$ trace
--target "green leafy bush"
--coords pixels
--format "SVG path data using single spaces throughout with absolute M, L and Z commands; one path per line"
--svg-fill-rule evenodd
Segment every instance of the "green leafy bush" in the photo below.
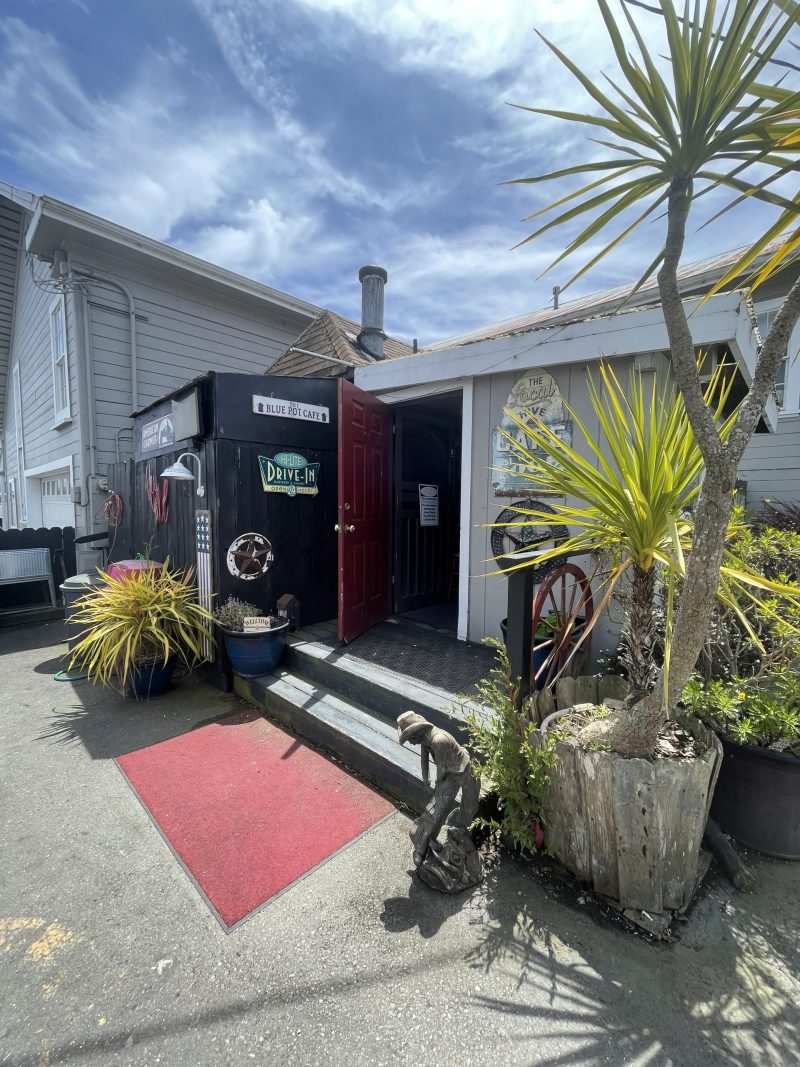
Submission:
M 797 751 L 800 747 L 800 677 L 791 669 L 780 666 L 759 681 L 737 678 L 727 681 L 714 679 L 704 682 L 696 676 L 687 685 L 683 694 L 683 702 L 689 712 L 699 717 L 737 743 Z
M 706 642 L 697 667 L 704 679 L 763 678 L 776 668 L 793 664 L 800 656 L 800 534 L 791 531 L 751 527 L 738 522 L 728 549 L 743 566 L 769 582 L 778 583 L 788 589 L 796 589 L 796 595 L 776 595 L 767 589 L 756 596 L 741 586 L 736 594 L 737 612 L 719 605 L 712 617 Z
M 530 735 L 532 725 L 527 704 L 519 711 L 516 706 L 519 695 L 519 679 L 512 678 L 506 647 L 497 640 L 487 639 L 486 643 L 495 648 L 498 664 L 478 686 L 477 700 L 494 713 L 487 720 L 470 713 L 466 718 L 476 769 L 484 781 L 496 793 L 500 818 L 496 820 L 481 820 L 482 824 L 509 836 L 517 846 L 533 851 L 537 849 L 537 830 L 544 820 L 544 792 L 550 770 L 557 761 L 554 735 L 549 735 L 546 749 L 538 749 L 531 746 Z

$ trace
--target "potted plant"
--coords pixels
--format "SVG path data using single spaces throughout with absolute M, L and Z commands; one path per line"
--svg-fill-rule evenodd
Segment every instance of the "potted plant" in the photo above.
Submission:
M 712 816 L 723 830 L 747 846 L 781 859 L 800 860 L 800 678 L 789 668 L 776 668 L 757 680 L 734 678 L 729 681 L 692 679 L 684 690 L 683 701 L 688 710 L 711 725 L 721 736 L 724 758 L 711 810 Z
M 644 752 L 634 726 L 630 747 L 610 744 L 602 730 L 612 715 L 649 697 L 656 687 L 659 658 L 668 679 L 676 599 L 683 587 L 694 536 L 693 508 L 700 492 L 703 463 L 681 396 L 670 381 L 661 389 L 655 374 L 649 387 L 635 371 L 625 389 L 610 368 L 602 364 L 600 384 L 589 380 L 589 397 L 597 433 L 589 431 L 574 411 L 569 412 L 586 453 L 565 442 L 554 430 L 531 414 L 527 419 L 508 414 L 517 426 L 506 436 L 516 461 L 532 483 L 531 496 L 543 491 L 554 501 L 555 520 L 573 531 L 564 542 L 537 555 L 537 564 L 577 554 L 596 558 L 595 579 L 603 590 L 591 619 L 575 619 L 576 649 L 587 638 L 613 594 L 627 583 L 621 659 L 632 692 L 627 703 L 603 709 L 585 706 L 559 713 L 555 760 L 544 796 L 545 839 L 565 865 L 622 909 L 661 917 L 687 906 L 696 886 L 699 850 L 722 754 L 718 738 L 698 719 L 677 722 L 678 713 L 665 708 L 664 722 Z M 716 594 L 724 608 L 746 625 L 737 595 L 771 617 L 778 614 L 767 595 L 800 612 L 800 589 L 756 573 L 742 553 L 728 546 Z M 729 389 L 718 371 L 707 386 L 706 397 L 723 441 L 734 425 L 735 413 L 724 415 Z M 535 750 L 552 749 L 552 717 L 531 740 Z M 527 507 L 520 521 L 542 522 L 546 513 Z M 659 633 L 658 587 L 666 605 L 663 633 Z
M 717 609 L 695 675 L 683 692 L 683 705 L 719 733 L 725 754 L 711 811 L 718 824 L 741 843 L 782 859 L 800 859 L 800 678 L 796 672 L 800 656 L 800 614 L 796 602 L 764 603 L 739 595 L 740 614 Z M 793 513 L 790 505 L 779 512 L 772 506 L 761 517 L 761 522 L 779 521 L 781 528 L 740 526 L 731 550 L 764 578 L 791 583 L 800 595 L 800 536 L 786 518 Z
M 79 664 L 93 681 L 115 686 L 139 699 L 160 695 L 169 688 L 175 668 L 180 663 L 190 669 L 204 657 L 204 650 L 210 647 L 212 617 L 198 602 L 191 569 L 184 573 L 171 570 L 167 561 L 160 567 L 118 577 L 99 571 L 105 583 L 78 599 L 72 621 L 83 628 L 73 651 L 70 668 Z
M 232 596 L 214 610 L 214 617 L 222 630 L 225 648 L 233 668 L 241 677 L 252 678 L 270 674 L 279 664 L 284 651 L 289 622 L 273 615 L 266 616 L 257 606 Z M 245 627 L 245 620 L 259 620 L 259 624 Z

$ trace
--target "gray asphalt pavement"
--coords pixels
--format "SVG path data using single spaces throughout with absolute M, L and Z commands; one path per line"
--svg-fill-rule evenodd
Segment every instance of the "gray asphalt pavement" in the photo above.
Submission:
M 562 901 L 555 889 L 518 861 L 506 856 L 471 897 L 444 898 L 410 878 L 409 821 L 398 811 L 231 932 L 224 933 L 122 779 L 113 757 L 176 734 L 235 708 L 234 700 L 190 679 L 152 705 L 135 705 L 86 684 L 55 683 L 62 628 L 58 623 L 0 634 L 0 742 L 3 863 L 0 881 L 0 1063 L 38 1067 L 51 1064 L 200 1065 L 242 1064 L 641 1065 L 786 1064 L 799 1061 L 798 901 L 800 866 L 750 857 L 758 888 L 745 896 L 715 879 L 680 929 L 677 943 L 655 945 L 598 920 L 590 908 Z

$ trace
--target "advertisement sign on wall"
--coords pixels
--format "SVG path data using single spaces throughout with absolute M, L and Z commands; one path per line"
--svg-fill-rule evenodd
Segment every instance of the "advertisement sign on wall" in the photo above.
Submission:
M 492 481 L 496 496 L 513 496 L 536 493 L 536 484 L 524 476 L 524 466 L 505 434 L 529 450 L 533 448 L 531 440 L 506 412 L 512 412 L 524 423 L 530 421 L 532 416 L 539 420 L 568 445 L 572 445 L 572 424 L 555 380 L 547 371 L 540 370 L 517 381 L 509 394 L 500 425 L 494 430 L 493 445 Z
M 305 457 L 293 452 L 282 452 L 273 457 L 258 456 L 263 490 L 269 493 L 283 493 L 291 497 L 298 495 L 307 495 L 316 496 L 319 491 L 319 463 L 309 463 Z

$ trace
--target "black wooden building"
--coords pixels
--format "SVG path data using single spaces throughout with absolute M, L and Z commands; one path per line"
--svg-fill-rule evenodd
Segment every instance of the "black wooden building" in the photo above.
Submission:
M 122 519 L 111 535 L 111 562 L 144 555 L 182 568 L 200 564 L 200 577 L 205 566 L 215 605 L 234 595 L 269 612 L 283 594 L 294 594 L 300 601 L 301 623 L 310 624 L 337 616 L 337 381 L 323 379 L 300 379 L 211 372 L 194 380 L 134 415 L 134 458 L 115 465 L 109 473 L 109 489 L 121 497 Z M 195 476 L 194 482 L 162 479 L 161 474 L 185 452 L 194 453 L 201 463 L 183 461 Z M 205 487 L 205 496 L 197 496 L 198 474 Z M 251 563 L 247 555 L 258 549 Z

